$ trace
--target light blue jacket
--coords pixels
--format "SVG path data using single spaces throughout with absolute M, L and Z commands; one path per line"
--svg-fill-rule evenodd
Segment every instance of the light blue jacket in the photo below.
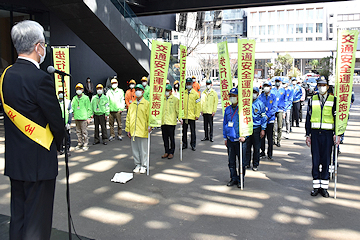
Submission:
M 253 125 L 253 129 L 257 129 L 257 128 L 261 127 L 261 130 L 265 130 L 267 125 L 266 108 L 262 101 L 257 98 L 253 101 L 252 106 Z
M 285 108 L 285 99 L 286 95 L 285 93 L 285 89 L 281 87 L 280 86 L 278 90 L 276 87 L 274 87 L 271 89 L 271 93 L 272 93 L 276 96 L 277 106 L 277 112 L 284 112 Z
M 231 104 L 230 106 L 226 107 L 224 115 L 223 126 L 223 136 L 225 140 L 229 140 L 228 139 L 233 142 L 235 141 L 239 141 L 239 117 L 238 106 L 236 106 L 235 111 L 232 106 Z M 233 122 L 233 126 L 229 126 L 229 122 Z
M 266 108 L 267 123 L 274 123 L 275 118 L 275 114 L 277 111 L 277 105 L 276 96 L 272 93 L 270 92 L 268 96 L 263 92 L 259 97 L 259 100 L 261 100 L 265 106 Z
M 289 86 L 286 90 L 285 88 L 286 97 L 285 95 L 285 111 L 288 110 L 290 110 L 292 108 L 293 96 L 294 92 L 292 87 Z
M 297 85 L 293 86 L 294 92 L 293 98 L 293 102 L 297 102 L 300 101 L 300 100 L 302 96 L 302 91 L 300 86 L 296 84 Z

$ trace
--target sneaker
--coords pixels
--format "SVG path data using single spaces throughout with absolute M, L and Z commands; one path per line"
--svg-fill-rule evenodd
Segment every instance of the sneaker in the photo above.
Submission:
M 120 136 L 118 136 L 118 140 L 122 141 L 122 137 Z
M 289 139 L 289 133 L 285 133 L 285 137 L 284 135 L 285 139 Z
M 140 174 L 145 174 L 146 172 L 146 168 L 145 167 L 141 167 L 140 170 Z
M 253 167 L 252 170 L 254 171 L 258 171 L 258 168 L 257 167 Z
M 116 139 L 112 136 L 110 136 L 108 140 L 111 141 L 115 140 Z
M 90 148 L 88 146 L 84 146 L 83 149 L 85 151 L 86 151 Z
M 78 144 L 75 148 L 75 150 L 78 150 L 82 149 L 82 145 L 80 144 Z
M 139 173 L 140 170 L 140 166 L 138 164 L 133 170 L 134 173 Z
M 266 156 L 264 152 L 261 152 L 260 154 L 260 158 L 265 157 Z
M 245 168 L 250 168 L 250 165 L 246 165 Z

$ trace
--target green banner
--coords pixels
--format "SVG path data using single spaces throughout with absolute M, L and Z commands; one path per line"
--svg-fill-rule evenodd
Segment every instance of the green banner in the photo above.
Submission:
M 225 109 L 226 107 L 231 105 L 231 103 L 229 99 L 229 91 L 231 90 L 232 86 L 232 78 L 228 50 L 227 41 L 222 42 L 217 44 L 218 50 L 219 73 L 220 88 L 221 92 L 221 97 L 222 113 L 224 116 Z
M 153 40 L 152 45 L 150 63 L 150 94 L 149 101 L 150 105 L 149 122 L 149 127 L 161 127 L 162 110 L 165 94 L 166 81 L 167 77 L 169 64 L 171 47 L 171 43 Z
M 186 64 L 187 50 L 186 46 L 180 45 L 180 76 L 179 89 L 180 95 L 179 100 L 179 117 L 177 118 L 182 119 L 184 116 L 184 96 L 185 86 L 186 68 Z
M 254 73 L 255 65 L 255 40 L 243 39 L 238 39 L 238 95 L 239 103 L 238 101 L 239 111 L 239 133 L 241 137 L 249 136 L 252 135 L 253 131 L 252 102 L 253 86 Z
M 352 91 L 354 70 L 356 58 L 356 53 L 358 38 L 359 30 L 340 30 L 338 33 L 337 55 L 336 70 L 336 83 L 335 83 L 337 99 L 336 103 L 336 107 L 335 134 L 340 135 L 344 133 L 346 129 L 349 115 L 349 110 L 350 108 Z

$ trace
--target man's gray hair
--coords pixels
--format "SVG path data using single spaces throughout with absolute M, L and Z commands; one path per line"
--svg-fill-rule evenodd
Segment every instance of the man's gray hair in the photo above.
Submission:
M 29 20 L 25 20 L 18 23 L 12 27 L 11 33 L 11 37 L 15 48 L 18 54 L 25 54 L 29 55 L 34 49 L 34 45 L 42 41 L 44 41 L 44 30 L 42 26 L 38 23 L 34 21 Z

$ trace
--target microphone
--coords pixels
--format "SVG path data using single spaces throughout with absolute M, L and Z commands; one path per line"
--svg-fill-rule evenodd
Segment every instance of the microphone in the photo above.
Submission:
M 49 74 L 50 73 L 51 74 L 56 73 L 63 76 L 70 76 L 71 78 L 71 75 L 62 71 L 56 69 L 52 66 L 48 66 L 47 70 Z

